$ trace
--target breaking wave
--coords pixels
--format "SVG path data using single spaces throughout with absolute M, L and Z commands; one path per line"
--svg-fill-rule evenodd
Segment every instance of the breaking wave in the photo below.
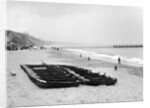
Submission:
M 126 64 L 133 65 L 142 66 L 143 64 L 143 60 L 142 60 L 138 58 L 131 58 L 119 55 L 109 54 L 104 54 L 103 52 L 103 54 L 92 52 L 79 49 L 67 49 L 67 50 L 79 55 L 80 54 L 82 54 L 84 56 L 91 57 L 93 59 L 97 59 L 104 60 L 108 61 L 117 62 L 118 57 L 120 57 L 122 62 Z

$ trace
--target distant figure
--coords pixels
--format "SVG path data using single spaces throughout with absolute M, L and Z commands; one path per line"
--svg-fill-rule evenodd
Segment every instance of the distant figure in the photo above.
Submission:
M 59 51 L 59 48 L 56 48 L 57 51 Z
M 80 54 L 80 59 L 82 56 L 82 54 Z
M 90 59 L 92 58 L 88 57 L 88 61 L 92 60 Z
M 115 65 L 114 70 L 117 71 L 117 65 Z
M 122 58 L 118 57 L 118 64 L 121 64 L 121 59 Z

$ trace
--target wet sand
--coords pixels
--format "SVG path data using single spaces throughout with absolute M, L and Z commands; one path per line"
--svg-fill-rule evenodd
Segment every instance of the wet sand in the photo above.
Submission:
M 116 65 L 116 63 L 107 62 L 102 60 L 95 60 L 91 59 L 89 62 L 85 56 L 81 57 L 81 58 L 77 55 L 76 55 L 71 52 L 62 50 L 56 51 L 58 50 L 25 50 L 23 51 L 11 51 L 7 52 L 7 85 L 8 107 L 25 106 L 49 105 L 64 104 L 88 103 L 107 102 L 133 101 L 139 101 L 143 100 L 143 71 L 142 67 L 137 67 L 122 65 L 118 66 L 118 70 L 114 72 L 114 65 Z M 52 63 L 55 64 L 68 64 L 82 67 L 86 68 L 91 69 L 95 72 L 99 72 L 102 74 L 106 73 L 106 75 L 109 75 L 118 79 L 118 82 L 113 86 L 105 86 L 103 85 L 94 87 L 92 86 L 84 86 L 82 85 L 78 87 L 67 88 L 55 89 L 43 89 L 38 87 L 32 82 L 30 80 L 24 71 L 20 68 L 20 64 L 36 64 L 41 63 L 42 60 L 48 64 Z M 14 76 L 11 76 L 10 71 L 14 71 L 18 75 Z

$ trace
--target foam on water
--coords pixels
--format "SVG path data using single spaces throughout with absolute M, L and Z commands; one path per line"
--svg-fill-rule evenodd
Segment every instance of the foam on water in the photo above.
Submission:
M 82 54 L 84 56 L 88 56 L 86 57 L 90 56 L 92 59 L 96 59 L 99 60 L 97 59 L 104 60 L 113 62 L 117 62 L 118 57 L 120 57 L 122 62 L 129 65 L 142 66 L 143 64 L 143 60 L 142 60 L 138 58 L 131 58 L 119 55 L 107 54 L 103 54 L 92 52 L 79 49 L 66 49 L 69 51 L 75 52 L 73 53 L 80 55 L 78 54 Z

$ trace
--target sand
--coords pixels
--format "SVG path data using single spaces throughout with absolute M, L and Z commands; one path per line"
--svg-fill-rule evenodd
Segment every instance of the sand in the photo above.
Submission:
M 49 105 L 67 104 L 86 103 L 108 102 L 137 101 L 142 101 L 143 99 L 143 68 L 141 67 L 137 67 L 122 65 L 118 66 L 118 70 L 114 72 L 114 65 L 116 65 L 116 63 L 107 62 L 102 60 L 92 60 L 92 58 L 89 62 L 86 57 L 80 57 L 68 51 L 60 50 L 59 51 L 47 49 L 48 50 L 34 50 L 28 51 L 30 50 L 18 51 L 11 51 L 7 52 L 7 95 L 8 99 L 7 101 L 8 107 L 25 106 Z M 56 64 L 69 64 L 86 68 L 91 69 L 95 72 L 99 72 L 102 74 L 106 73 L 106 75 L 109 75 L 118 79 L 118 82 L 113 86 L 108 86 L 102 85 L 94 87 L 92 86 L 88 86 L 82 85 L 78 87 L 67 88 L 55 89 L 43 89 L 38 87 L 32 82 L 30 80 L 24 71 L 20 68 L 20 64 L 37 64 L 42 62 L 40 61 L 43 61 L 49 64 L 51 63 Z M 16 72 L 17 76 L 13 76 L 9 73 L 12 71 Z

